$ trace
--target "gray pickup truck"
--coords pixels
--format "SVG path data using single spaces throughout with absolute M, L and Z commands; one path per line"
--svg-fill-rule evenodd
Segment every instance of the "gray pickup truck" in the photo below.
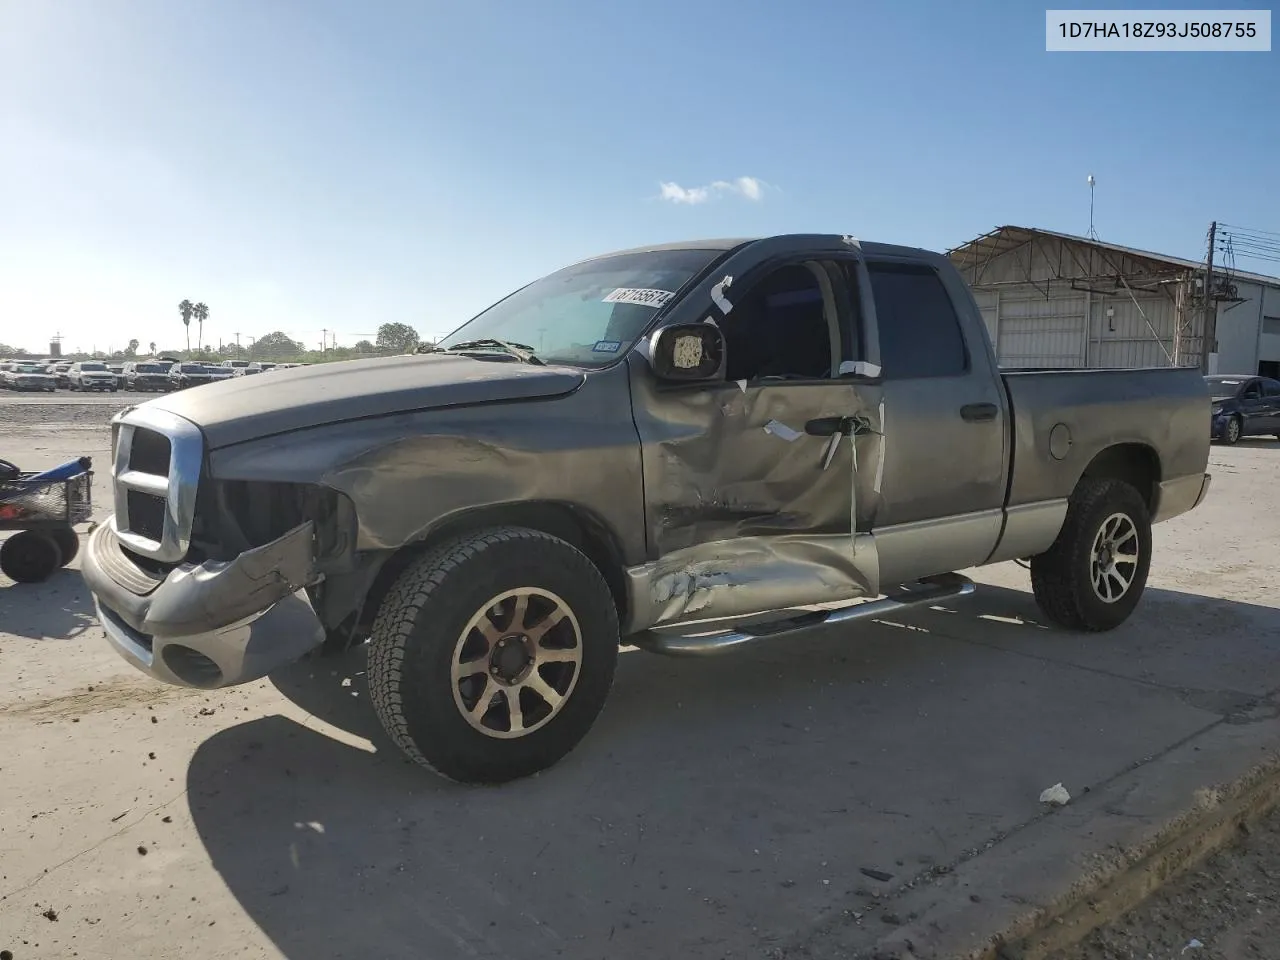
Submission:
M 115 515 L 92 534 L 82 566 L 109 642 L 131 663 L 162 681 L 207 689 L 246 682 L 309 653 L 367 641 L 371 700 L 388 734 L 414 760 L 461 782 L 501 782 L 549 767 L 579 743 L 603 707 L 621 645 L 674 655 L 701 655 L 968 594 L 974 585 L 955 570 L 1028 558 L 1035 597 L 1048 619 L 1073 630 L 1107 631 L 1130 616 L 1144 588 L 1152 555 L 1151 525 L 1194 508 L 1208 490 L 1210 396 L 1196 369 L 1000 372 L 973 296 L 943 255 L 819 234 L 659 245 L 591 259 L 536 280 L 487 309 L 427 353 L 306 367 L 201 387 L 129 408 L 113 421 Z

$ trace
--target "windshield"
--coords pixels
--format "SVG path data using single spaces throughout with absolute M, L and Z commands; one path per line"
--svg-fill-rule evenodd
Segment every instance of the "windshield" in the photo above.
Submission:
M 501 340 L 533 351 L 542 360 L 591 367 L 604 366 L 616 360 L 641 334 L 658 309 L 720 254 L 718 250 L 683 250 L 647 251 L 601 258 L 570 266 L 536 281 L 483 312 L 439 343 L 439 350 L 481 339 Z M 503 351 L 499 345 L 485 345 L 476 349 Z
M 164 367 L 157 364 L 138 364 L 135 369 L 135 372 L 140 373 L 158 373 L 164 371 Z
M 181 365 L 182 372 L 191 373 L 210 373 L 221 372 L 220 368 L 209 364 L 191 363 Z
M 104 364 L 101 363 L 85 362 L 80 364 L 80 369 L 83 371 L 96 372 L 106 372 L 106 368 Z
M 1244 380 L 1240 378 L 1216 377 L 1206 377 L 1205 381 L 1212 399 L 1217 400 L 1235 397 Z
M 35 364 L 19 364 L 15 367 L 16 372 L 32 374 L 33 373 L 41 373 L 45 370 L 42 366 Z

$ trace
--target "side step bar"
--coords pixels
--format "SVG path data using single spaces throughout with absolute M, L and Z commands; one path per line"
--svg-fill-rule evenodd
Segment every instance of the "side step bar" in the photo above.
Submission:
M 970 595 L 977 589 L 973 582 L 960 574 L 950 573 L 920 580 L 884 597 L 829 611 L 814 611 L 784 620 L 765 623 L 730 631 L 689 636 L 652 628 L 623 641 L 648 651 L 672 656 L 703 657 L 726 653 L 758 640 L 788 635 L 817 627 L 888 616 L 906 609 Z

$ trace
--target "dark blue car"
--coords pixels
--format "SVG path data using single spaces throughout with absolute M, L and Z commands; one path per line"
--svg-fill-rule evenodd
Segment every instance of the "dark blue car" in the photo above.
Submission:
M 1218 375 L 1205 377 L 1212 401 L 1212 418 L 1211 437 L 1232 445 L 1247 436 L 1274 436 L 1280 439 L 1280 381 L 1262 377 L 1243 375 L 1237 376 Z

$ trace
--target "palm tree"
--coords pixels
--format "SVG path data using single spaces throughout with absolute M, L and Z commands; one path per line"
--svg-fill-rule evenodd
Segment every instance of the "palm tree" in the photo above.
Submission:
M 156 353 L 156 343 L 153 341 L 149 343 L 150 353 L 153 357 Z
M 203 349 L 202 344 L 202 331 L 203 323 L 208 317 L 210 309 L 202 302 L 196 304 L 193 309 L 193 315 L 197 320 L 199 325 L 198 330 L 198 349 Z
M 194 310 L 193 304 L 188 300 L 184 299 L 178 306 L 186 332 L 187 348 L 187 352 L 190 353 L 189 333 L 189 326 Z

